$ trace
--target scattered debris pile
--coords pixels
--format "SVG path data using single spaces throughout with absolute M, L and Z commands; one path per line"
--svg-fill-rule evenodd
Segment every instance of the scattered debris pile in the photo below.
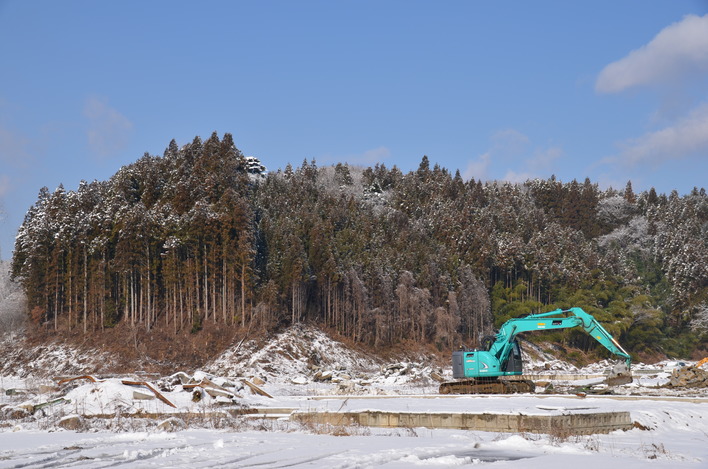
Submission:
M 672 372 L 668 386 L 676 388 L 708 388 L 708 359 L 706 358 L 694 365 L 690 366 L 677 367 Z
M 0 418 L 16 420 L 36 416 L 75 414 L 84 417 L 117 415 L 132 416 L 143 416 L 150 414 L 188 413 L 219 406 L 247 408 L 243 391 L 267 397 L 273 397 L 256 385 L 244 379 L 230 380 L 199 372 L 190 376 L 183 372 L 149 382 L 143 376 L 98 378 L 91 375 L 85 375 L 56 379 L 56 385 L 50 386 L 42 385 L 35 389 L 6 389 L 4 395 L 14 398 L 10 402 L 0 403 Z
M 387 380 L 395 382 L 414 382 L 424 384 L 431 384 L 431 379 L 437 382 L 444 379 L 442 370 L 435 370 L 431 367 L 422 363 L 403 362 L 399 362 L 382 366 L 380 374 Z
M 409 388 L 427 386 L 433 387 L 434 369 L 427 357 L 406 358 L 406 362 L 386 363 L 379 358 L 349 347 L 329 337 L 318 329 L 305 325 L 296 325 L 266 341 L 244 340 L 205 365 L 203 369 L 207 372 L 222 376 L 242 376 L 257 385 L 268 382 L 269 389 L 280 394 L 384 394 L 406 392 Z M 443 370 L 437 370 L 438 375 L 444 374 Z
M 192 402 L 199 402 L 207 395 L 222 402 L 232 402 L 241 397 L 237 392 L 242 390 L 244 386 L 225 380 L 221 380 L 221 385 L 215 382 L 206 374 L 198 372 L 193 377 L 183 372 L 178 372 L 168 378 L 159 381 L 160 388 L 165 391 L 172 392 L 179 389 L 192 393 Z
M 359 392 L 362 387 L 368 386 L 371 383 L 365 379 L 354 379 L 343 366 L 338 369 L 333 369 L 318 367 L 313 367 L 313 372 L 312 381 L 319 383 L 330 383 L 338 385 L 333 391 L 338 394 L 353 394 Z M 306 384 L 307 378 L 299 376 L 292 379 L 293 384 Z

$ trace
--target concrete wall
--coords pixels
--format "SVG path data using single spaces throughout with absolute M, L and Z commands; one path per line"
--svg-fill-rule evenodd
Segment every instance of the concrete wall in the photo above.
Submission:
M 629 412 L 584 413 L 560 415 L 541 415 L 445 413 L 413 413 L 371 411 L 367 412 L 296 412 L 291 415 L 291 419 L 309 423 L 328 424 L 337 426 L 354 425 L 377 427 L 419 427 L 474 430 L 495 432 L 534 433 L 541 433 L 565 436 L 586 434 L 607 433 L 616 430 L 630 430 L 633 426 Z

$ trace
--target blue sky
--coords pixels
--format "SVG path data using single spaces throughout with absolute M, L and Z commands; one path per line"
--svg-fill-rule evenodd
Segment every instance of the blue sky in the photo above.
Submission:
M 0 0 L 0 203 L 0 258 L 10 258 L 16 230 L 41 187 L 76 189 L 81 180 L 104 180 L 145 153 L 161 155 L 173 137 L 181 146 L 199 135 L 230 132 L 244 154 L 257 156 L 271 170 L 313 159 L 321 166 L 341 161 L 368 166 L 378 162 L 405 170 L 416 169 L 422 156 L 467 178 L 517 181 L 554 175 L 564 181 L 590 179 L 604 187 L 623 188 L 630 179 L 635 189 L 677 190 L 681 195 L 706 184 L 708 169 L 708 1 L 431 1 L 146 1 Z

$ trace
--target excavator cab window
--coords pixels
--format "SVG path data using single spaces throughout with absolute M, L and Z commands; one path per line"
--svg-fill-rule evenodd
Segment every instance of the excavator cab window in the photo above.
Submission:
M 496 339 L 496 337 L 492 335 L 491 335 L 483 337 L 481 342 L 483 351 L 489 351 L 494 343 Z
M 513 352 L 513 358 L 521 360 L 521 349 L 519 343 L 515 339 L 514 343 Z
M 512 372 L 518 374 L 522 374 L 522 362 L 521 349 L 517 340 L 514 340 L 513 347 L 512 351 L 507 361 L 504 365 L 504 372 Z

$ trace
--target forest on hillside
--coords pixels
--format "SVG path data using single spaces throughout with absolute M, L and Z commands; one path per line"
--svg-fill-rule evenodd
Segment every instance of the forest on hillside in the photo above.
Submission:
M 630 181 L 622 190 L 603 190 L 590 181 L 529 180 L 523 184 L 467 180 L 423 156 L 417 170 L 406 173 L 380 164 L 365 168 L 341 164 L 319 167 L 314 160 L 267 174 L 256 159 L 243 157 L 230 136 L 213 134 L 205 142 L 198 138 L 180 148 L 173 139 L 162 156 L 146 154 L 105 181 L 82 182 L 76 191 L 41 189 L 17 234 L 11 272 L 25 291 L 30 323 L 61 335 L 65 330 L 89 334 L 125 323 L 151 331 L 197 334 L 209 322 L 227 328 L 269 331 L 293 323 L 310 321 L 364 345 L 387 346 L 411 340 L 447 350 L 462 343 L 472 347 L 508 318 L 578 305 L 593 315 L 631 352 L 686 356 L 705 349 L 708 336 L 708 197 L 702 188 L 685 195 L 633 191 Z M 572 330 L 550 333 L 546 337 L 586 351 L 598 347 L 584 332 Z

